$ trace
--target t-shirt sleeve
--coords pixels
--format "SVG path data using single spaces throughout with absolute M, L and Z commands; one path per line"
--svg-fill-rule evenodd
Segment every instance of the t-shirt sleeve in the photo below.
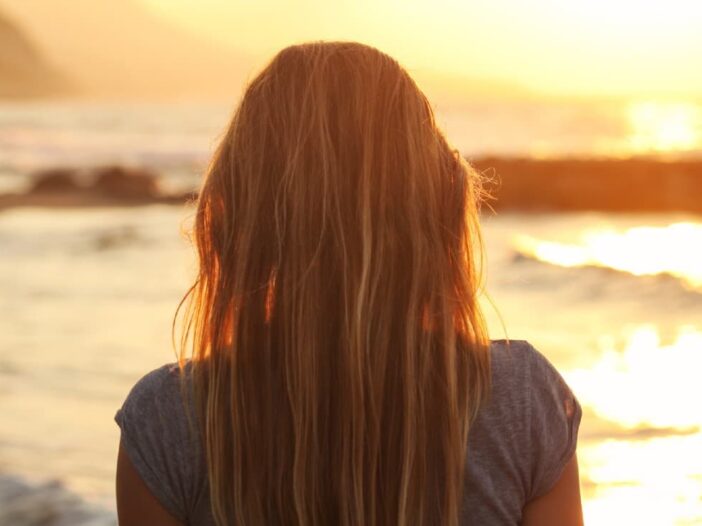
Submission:
M 560 477 L 565 467 L 576 451 L 578 431 L 582 415 L 582 411 L 578 400 L 557 370 L 541 353 L 529 345 L 528 371 L 530 391 L 528 405 L 532 464 L 531 469 L 531 482 L 527 500 L 531 500 L 544 494 L 551 490 Z
M 115 420 L 121 429 L 121 444 L 137 472 L 153 495 L 171 515 L 183 522 L 187 522 L 189 495 L 192 489 L 190 481 L 191 462 L 187 457 L 190 446 L 188 436 L 187 419 L 179 385 L 179 371 L 176 365 L 166 365 L 149 373 L 138 381 L 131 390 L 122 406 L 115 415 Z

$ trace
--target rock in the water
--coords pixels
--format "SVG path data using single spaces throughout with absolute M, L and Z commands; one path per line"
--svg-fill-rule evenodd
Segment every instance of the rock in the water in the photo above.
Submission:
M 193 192 L 169 193 L 160 193 L 158 174 L 146 168 L 115 166 L 102 167 L 61 167 L 44 170 L 33 174 L 34 185 L 25 193 L 12 193 L 0 194 L 0 210 L 11 207 L 24 206 L 53 207 L 95 206 L 139 206 L 153 204 L 180 204 L 191 203 L 196 200 L 197 194 Z
M 58 193 L 75 192 L 81 190 L 76 181 L 76 174 L 75 170 L 68 168 L 57 168 L 55 169 L 50 169 L 40 172 L 35 175 L 35 181 L 32 187 L 30 188 L 29 193 L 35 194 L 40 193 L 44 194 L 49 193 Z
M 150 200 L 159 196 L 159 191 L 157 181 L 157 176 L 153 173 L 145 169 L 127 168 L 120 166 L 112 166 L 110 167 L 100 168 L 95 171 L 95 179 L 92 188 L 102 194 L 108 197 L 120 199 L 138 200 L 141 199 Z

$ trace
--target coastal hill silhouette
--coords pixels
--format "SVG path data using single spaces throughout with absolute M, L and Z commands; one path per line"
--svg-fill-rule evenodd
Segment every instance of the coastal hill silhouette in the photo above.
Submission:
M 22 27 L 0 10 L 0 97 L 5 98 L 31 97 L 70 92 L 71 88 L 69 80 L 59 72 L 55 66 L 51 64 Z
M 232 86 L 239 89 L 254 64 L 248 57 L 206 38 L 175 27 L 133 0 L 74 0 L 66 1 L 44 0 L 0 0 L 0 11 L 20 25 L 42 55 L 70 79 L 77 89 L 72 95 L 114 98 L 144 97 L 148 98 L 201 96 L 233 99 L 239 94 Z

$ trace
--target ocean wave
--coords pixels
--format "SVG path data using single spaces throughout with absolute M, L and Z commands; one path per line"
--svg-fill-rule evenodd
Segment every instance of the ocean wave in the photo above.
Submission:
M 630 292 L 636 295 L 644 294 L 650 296 L 670 295 L 672 293 L 679 299 L 682 295 L 695 303 L 702 302 L 702 288 L 691 286 L 686 280 L 667 272 L 640 275 L 602 265 L 586 264 L 575 266 L 564 266 L 541 259 L 530 253 L 515 248 L 511 260 L 511 264 L 519 266 L 523 282 L 537 282 L 544 285 L 554 285 L 560 282 L 572 283 L 575 279 L 581 286 L 587 282 L 593 285 L 600 284 L 588 290 L 592 293 L 596 290 L 603 291 L 609 288 L 621 292 L 629 288 Z
M 0 526 L 117 526 L 117 520 L 114 513 L 87 502 L 69 490 L 56 480 L 38 483 L 32 483 L 16 475 L 0 474 Z
M 623 271 L 593 265 L 574 267 L 565 267 L 540 260 L 528 254 L 513 253 L 492 267 L 488 275 L 487 288 L 493 296 L 508 302 L 510 298 L 547 308 L 555 308 L 552 330 L 560 324 L 571 324 L 575 315 L 594 324 L 592 329 L 598 333 L 610 331 L 633 324 L 651 323 L 660 326 L 666 339 L 675 327 L 689 324 L 702 329 L 699 324 L 702 317 L 702 290 L 693 288 L 682 279 L 668 275 L 636 275 Z
M 589 227 L 568 242 L 533 237 L 528 235 L 515 236 L 514 248 L 524 254 L 530 254 L 543 261 L 565 267 L 575 267 L 594 266 L 613 269 L 639 276 L 646 275 L 669 275 L 682 280 L 691 288 L 702 290 L 702 254 L 690 248 L 702 244 L 702 225 L 697 219 L 653 226 L 644 224 L 635 225 L 624 228 L 600 227 Z

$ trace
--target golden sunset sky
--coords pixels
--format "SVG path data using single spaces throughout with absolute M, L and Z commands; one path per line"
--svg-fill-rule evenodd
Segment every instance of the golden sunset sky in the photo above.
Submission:
M 702 0 L 493 0 L 487 1 L 453 0 L 361 0 L 351 1 L 307 0 L 286 2 L 267 0 L 138 0 L 155 13 L 194 33 L 263 59 L 287 44 L 313 39 L 341 39 L 358 40 L 378 47 L 394 56 L 414 72 L 434 72 L 454 77 L 478 78 L 513 84 L 544 94 L 587 96 L 637 95 L 642 96 L 699 98 L 702 94 Z

